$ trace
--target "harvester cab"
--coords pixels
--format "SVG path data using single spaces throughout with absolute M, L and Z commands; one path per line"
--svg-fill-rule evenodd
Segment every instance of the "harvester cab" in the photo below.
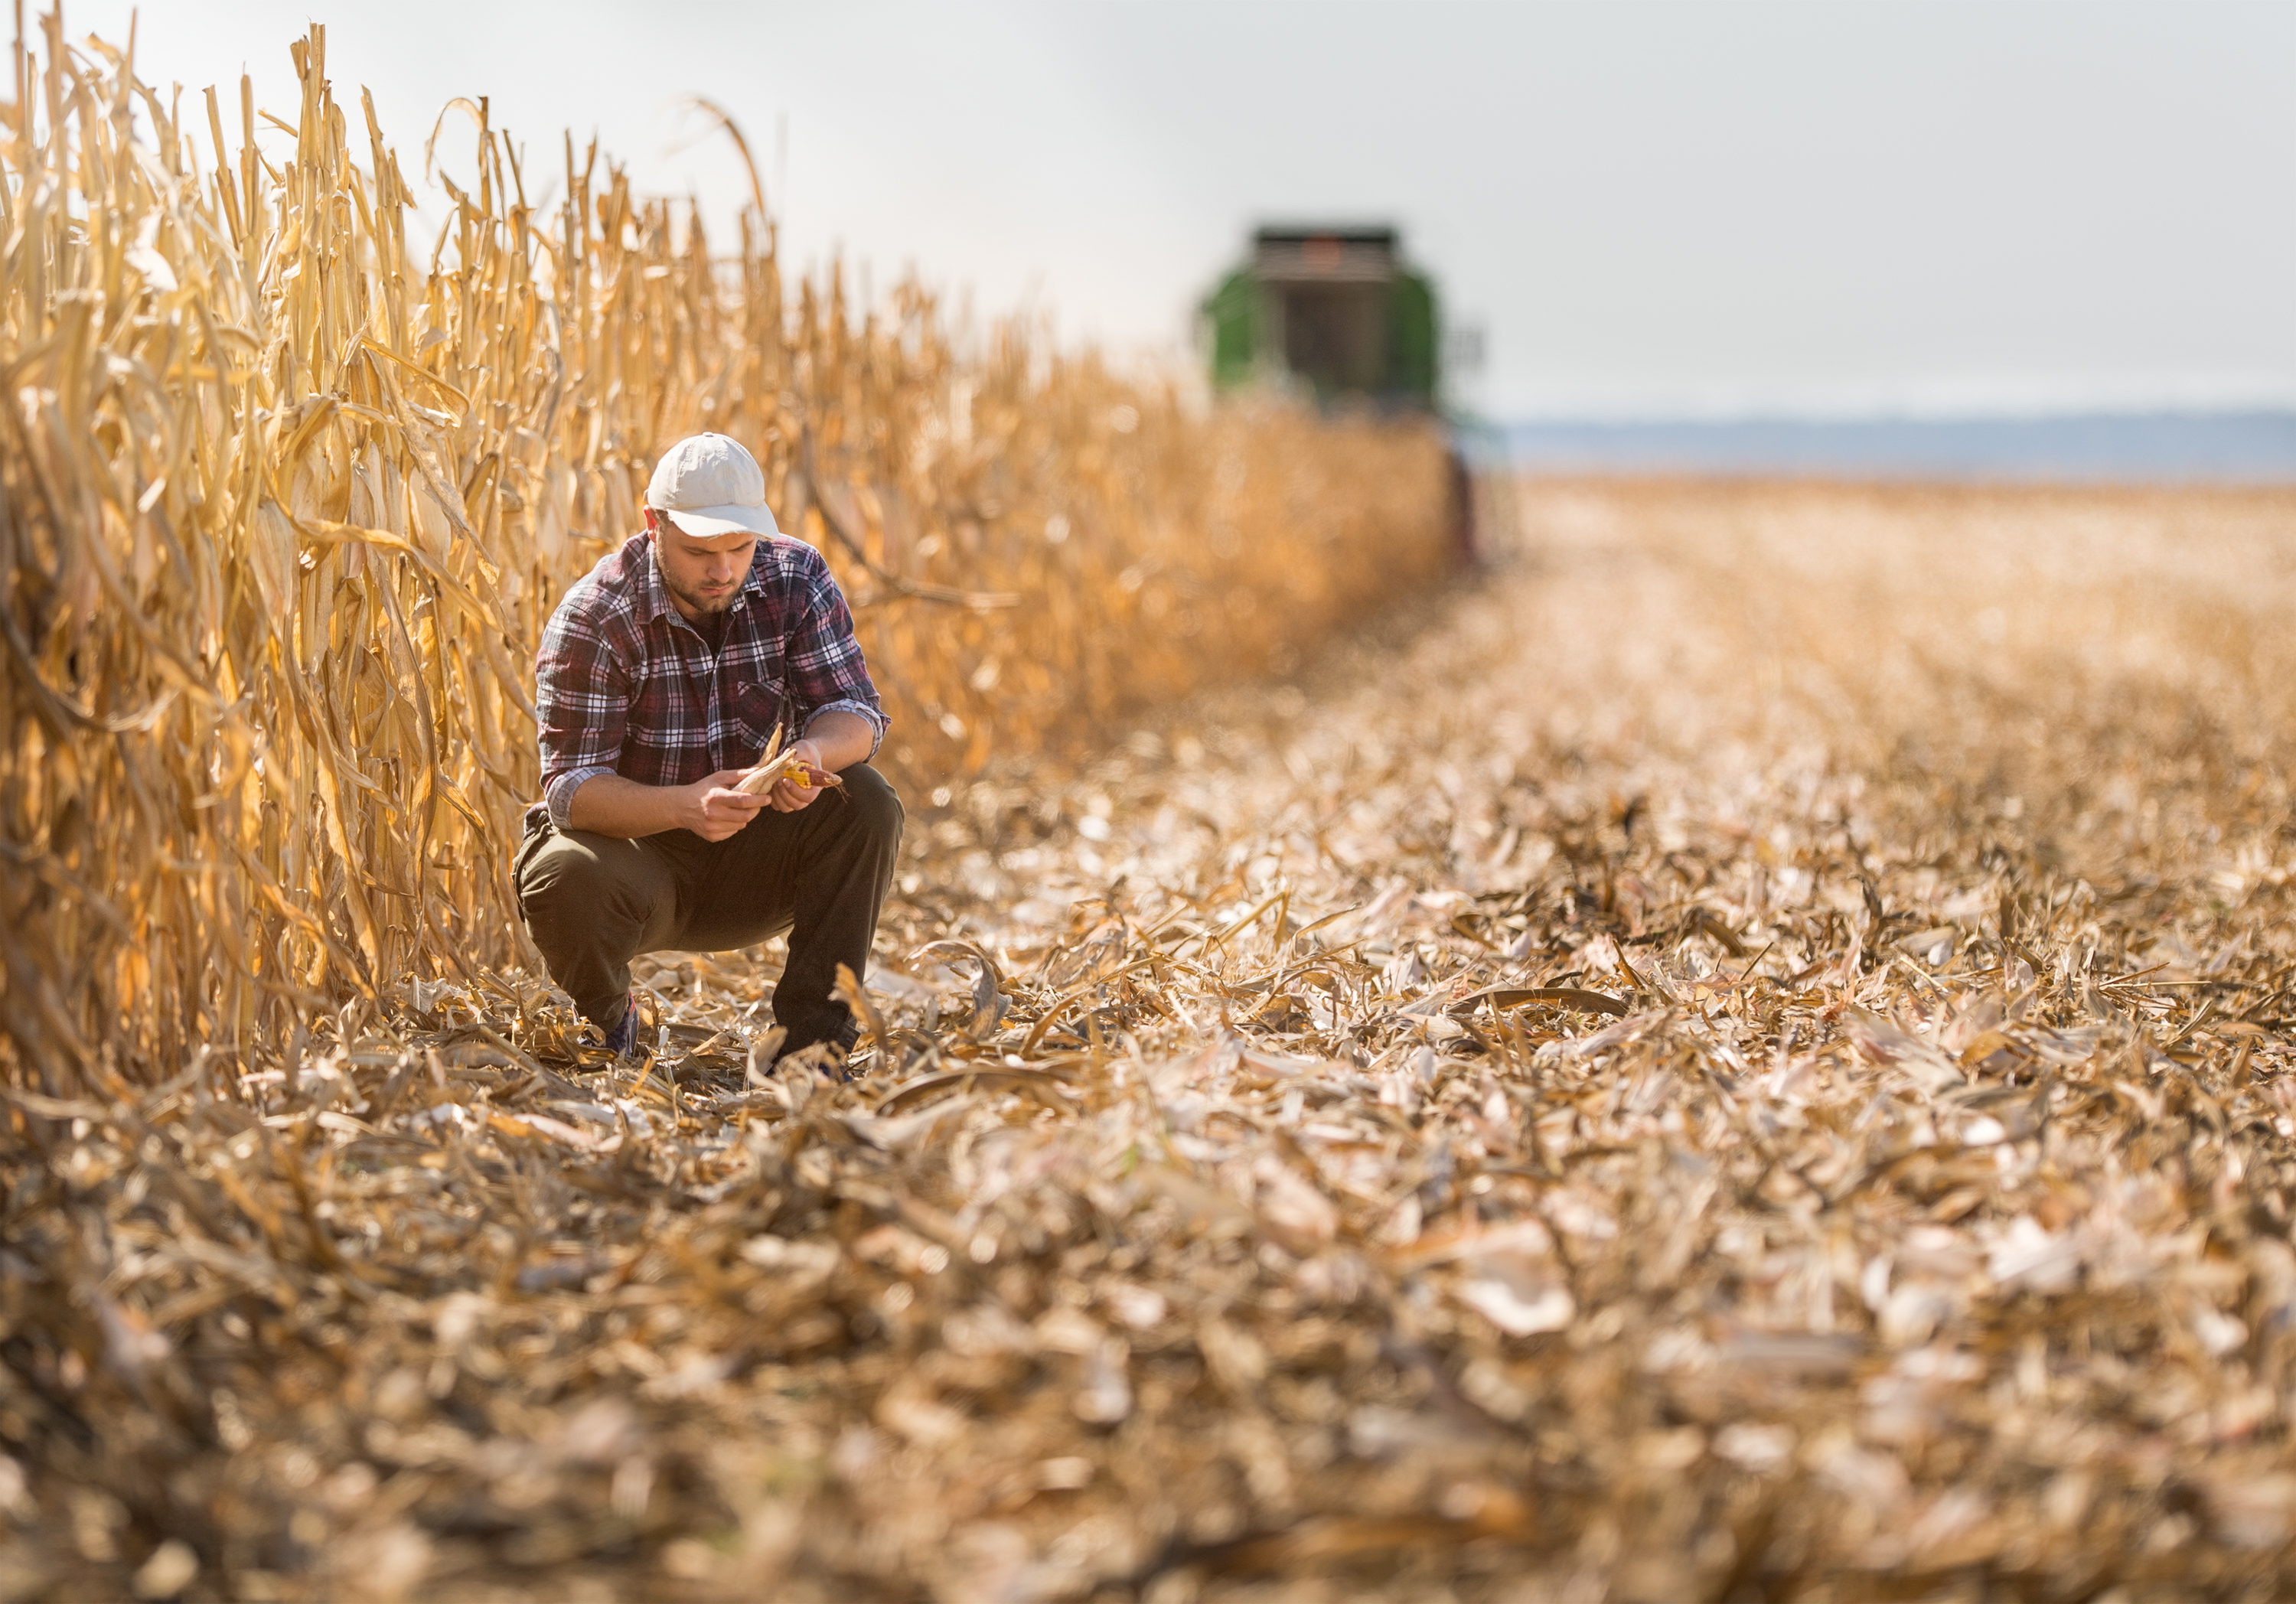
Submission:
M 1316 227 L 1267 226 L 1256 231 L 1250 259 L 1228 275 L 1206 302 L 1213 383 L 1224 390 L 1257 381 L 1300 386 L 1324 404 L 1355 401 L 1431 412 L 1438 405 L 1439 330 L 1435 294 L 1429 279 L 1404 261 L 1396 229 L 1386 226 Z

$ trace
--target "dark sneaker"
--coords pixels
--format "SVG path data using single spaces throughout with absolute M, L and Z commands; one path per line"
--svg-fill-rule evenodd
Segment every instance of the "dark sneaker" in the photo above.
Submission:
M 604 1043 L 607 1052 L 619 1058 L 629 1056 L 636 1038 L 636 1011 L 634 1005 L 627 1009 L 623 1017 L 613 1028 L 605 1034 Z
M 857 1027 L 848 1027 L 827 1036 L 804 1042 L 785 1043 L 775 1057 L 776 1065 L 802 1052 L 808 1054 L 823 1075 L 831 1080 L 844 1081 L 852 1078 L 846 1063 L 859 1035 Z
M 603 1033 L 603 1043 L 606 1051 L 619 1060 L 628 1060 L 638 1056 L 637 1043 L 641 1011 L 635 989 L 630 993 L 625 1012 L 613 1028 Z

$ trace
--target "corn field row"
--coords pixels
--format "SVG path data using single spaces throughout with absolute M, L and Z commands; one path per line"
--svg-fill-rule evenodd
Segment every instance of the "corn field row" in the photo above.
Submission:
M 7 1078 L 53 1093 L 111 1090 L 289 1039 L 316 1012 L 394 1004 L 410 978 L 472 984 L 522 957 L 505 875 L 521 811 L 536 793 L 530 652 L 564 586 L 637 526 L 636 495 L 660 447 L 703 427 L 734 435 L 758 453 L 783 527 L 824 547 L 846 586 L 895 727 L 884 761 L 908 790 L 927 795 L 1015 755 L 1080 747 L 1120 715 L 1225 675 L 1283 667 L 1339 625 L 1439 570 L 1449 535 L 1443 446 L 1424 428 L 1317 420 L 1277 406 L 1201 409 L 1173 389 L 1051 350 L 1027 328 L 955 329 L 919 285 L 857 307 L 840 273 L 791 285 L 762 211 L 746 212 L 731 249 L 571 138 L 537 159 L 467 100 L 443 112 L 434 143 L 473 129 L 474 184 L 438 177 L 447 217 L 435 239 L 416 234 L 416 186 L 364 94 L 348 108 L 328 79 L 324 28 L 292 46 L 298 101 L 278 112 L 239 94 L 160 94 L 112 46 L 68 45 L 54 15 L 19 51 L 0 123 L 0 994 Z M 562 203 L 533 206 L 545 164 Z

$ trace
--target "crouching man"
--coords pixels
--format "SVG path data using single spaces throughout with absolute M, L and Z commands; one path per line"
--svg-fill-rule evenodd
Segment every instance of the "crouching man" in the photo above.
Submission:
M 681 441 L 661 458 L 648 487 L 644 528 L 568 591 L 545 631 L 536 667 L 544 800 L 529 810 L 514 873 L 522 916 L 554 978 L 616 1053 L 630 1051 L 637 1027 L 628 964 L 640 953 L 734 949 L 788 931 L 788 961 L 772 1002 L 786 1053 L 823 1042 L 849 1051 L 857 1027 L 832 991 L 840 963 L 862 976 L 895 864 L 905 814 L 892 787 L 868 765 L 887 727 L 840 591 L 816 550 L 778 534 L 758 462 L 730 438 L 705 433 Z M 842 775 L 839 796 L 787 777 L 755 797 L 732 789 L 744 768 L 756 765 L 778 725 L 808 768 Z

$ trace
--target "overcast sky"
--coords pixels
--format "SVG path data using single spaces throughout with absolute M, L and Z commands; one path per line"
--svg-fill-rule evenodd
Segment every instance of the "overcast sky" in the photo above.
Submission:
M 1486 331 L 1486 365 L 1461 393 L 1494 416 L 2296 404 L 2296 5 L 2206 0 L 1578 0 L 1570 4 L 1328 0 L 705 3 L 701 0 L 146 0 L 137 54 L 144 77 L 197 87 L 252 70 L 260 105 L 292 113 L 288 40 L 324 20 L 338 89 L 367 84 L 410 170 L 439 108 L 453 94 L 490 95 L 496 119 L 529 141 L 529 174 L 556 168 L 561 129 L 596 135 L 644 186 L 698 194 L 709 216 L 729 218 L 748 184 L 722 138 L 674 152 L 680 93 L 718 99 L 744 125 L 797 264 L 842 252 L 884 284 L 908 266 L 987 312 L 1049 310 L 1063 337 L 1131 351 L 1186 352 L 1194 304 L 1261 219 L 1397 220 L 1457 321 Z M 68 29 L 125 37 L 127 4 L 75 0 Z

